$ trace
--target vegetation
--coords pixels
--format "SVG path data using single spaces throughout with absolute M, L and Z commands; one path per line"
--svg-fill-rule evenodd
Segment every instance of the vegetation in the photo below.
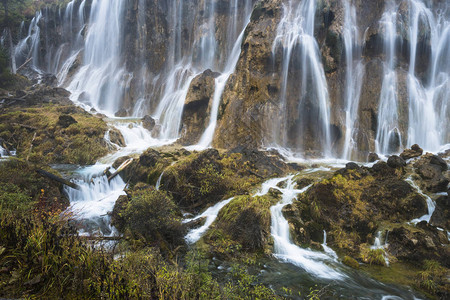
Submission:
M 122 212 L 119 213 L 124 225 L 118 228 L 128 236 L 135 240 L 141 240 L 144 244 L 158 246 L 163 249 L 167 249 L 171 246 L 177 246 L 183 244 L 183 230 L 181 222 L 182 216 L 178 208 L 173 201 L 172 197 L 165 192 L 151 189 L 138 189 L 132 193 L 131 198 L 123 208 Z
M 108 128 L 105 122 L 100 119 L 95 117 L 72 105 L 64 105 L 47 103 L 36 107 L 21 108 L 20 110 L 16 107 L 0 111 L 0 138 L 17 150 L 17 155 L 22 158 L 27 159 L 31 162 L 50 163 L 92 164 L 101 157 L 107 154 L 108 149 L 103 137 Z M 64 125 L 60 121 L 60 117 L 68 113 L 74 119 L 73 123 Z

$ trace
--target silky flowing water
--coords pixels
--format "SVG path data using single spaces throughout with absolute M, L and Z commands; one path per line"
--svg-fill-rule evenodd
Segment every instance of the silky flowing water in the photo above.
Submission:
M 150 30 L 146 25 L 148 2 L 141 0 L 137 1 L 136 33 L 138 37 L 137 70 L 127 70 L 124 54 L 125 0 L 93 0 L 88 13 L 85 1 L 70 1 L 65 9 L 55 12 L 45 9 L 36 13 L 28 28 L 22 23 L 17 44 L 12 49 L 12 68 L 14 72 L 28 61 L 32 70 L 40 75 L 51 74 L 56 76 L 58 85 L 69 90 L 73 101 L 87 110 L 94 109 L 111 117 L 108 122 L 122 133 L 127 147 L 110 146 L 117 149 L 93 166 L 71 168 L 70 176 L 81 186 L 81 190 L 65 189 L 71 201 L 70 211 L 83 223 L 82 233 L 112 235 L 116 233 L 110 225 L 108 214 L 127 184 L 118 176 L 110 181 L 102 172 L 121 156 L 138 154 L 151 147 L 174 143 L 179 138 L 184 105 L 192 79 L 208 69 L 221 73 L 216 79 L 209 120 L 200 139 L 192 148 L 202 149 L 212 146 L 222 97 L 240 59 L 242 43 L 255 1 L 229 1 L 229 20 L 226 24 L 225 42 L 217 43 L 217 1 L 206 0 L 192 10 L 187 10 L 184 1 L 167 0 L 168 28 L 167 62 L 157 73 L 147 62 L 145 47 Z M 351 0 L 342 1 L 344 20 L 342 31 L 345 60 L 344 92 L 338 106 L 330 101 L 329 88 L 316 35 L 316 13 L 321 2 L 317 0 L 285 0 L 272 46 L 273 58 L 281 60 L 279 107 L 271 135 L 263 138 L 292 161 L 318 163 L 305 159 L 306 142 L 303 138 L 308 126 L 314 129 L 312 136 L 321 155 L 332 159 L 317 167 L 306 169 L 303 174 L 328 174 L 337 167 L 341 167 L 358 151 L 356 138 L 359 127 L 359 104 L 365 70 L 362 54 L 364 28 L 360 28 L 356 9 Z M 419 143 L 425 150 L 437 151 L 450 143 L 449 97 L 447 91 L 450 86 L 450 26 L 448 2 L 437 10 L 426 0 L 407 0 L 408 22 L 401 25 L 398 2 L 389 0 L 378 24 L 382 27 L 383 66 L 382 83 L 379 100 L 375 141 L 376 151 L 381 154 L 396 153 L 408 144 Z M 274 239 L 274 258 L 267 260 L 264 268 L 257 270 L 258 278 L 272 286 L 287 286 L 299 291 L 299 286 L 329 285 L 337 298 L 374 299 L 416 299 L 411 291 L 380 283 L 339 263 L 333 250 L 326 245 L 326 231 L 323 242 L 324 252 L 300 248 L 291 242 L 288 224 L 282 213 L 283 207 L 293 202 L 305 189 L 296 189 L 291 177 L 272 179 L 262 185 L 256 195 L 263 195 L 274 187 L 282 192 L 282 201 L 271 208 L 272 219 L 271 232 Z M 408 35 L 409 58 L 407 74 L 408 120 L 406 125 L 399 123 L 400 100 L 398 96 L 399 85 L 398 62 L 399 39 L 402 33 Z M 213 223 L 221 209 L 233 199 L 227 199 L 209 208 L 196 218 L 206 217 L 206 224 L 190 232 L 186 239 L 190 243 L 197 242 Z M 339 150 L 334 149 L 330 127 L 333 122 L 332 109 L 342 112 L 343 142 Z M 427 33 L 431 53 L 426 71 L 421 74 L 417 71 L 420 49 L 419 40 L 424 29 Z M 48 38 L 47 21 L 53 18 L 61 19 L 63 36 L 59 44 L 53 44 Z M 294 143 L 288 141 L 290 104 L 292 100 L 298 112 Z M 151 133 L 144 129 L 139 118 L 148 114 L 154 118 L 161 130 Z M 429 221 L 434 208 L 432 198 L 427 197 L 428 214 L 411 222 Z M 137 79 L 135 102 L 125 104 L 129 89 Z M 294 100 L 288 97 L 293 84 L 302 86 Z M 121 109 L 125 109 L 130 118 L 112 118 Z M 293 81 L 289 73 L 299 69 L 300 77 Z M 188 43 L 183 42 L 183 34 L 191 31 Z M 308 115 L 307 108 L 314 107 L 314 116 Z M 281 181 L 286 181 L 286 188 L 276 187 Z M 407 128 L 405 137 L 401 132 L 402 124 Z M 5 150 L 0 147 L 1 156 L 5 157 Z M 104 139 L 109 141 L 108 132 Z

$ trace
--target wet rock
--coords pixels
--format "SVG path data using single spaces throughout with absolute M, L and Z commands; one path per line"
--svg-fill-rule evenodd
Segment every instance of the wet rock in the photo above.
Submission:
M 128 113 L 126 109 L 123 108 L 119 110 L 115 113 L 115 117 L 124 117 L 128 116 Z
M 219 74 L 208 69 L 193 79 L 190 86 L 186 97 L 183 111 L 181 136 L 180 143 L 183 145 L 190 145 L 194 144 L 200 140 L 202 134 L 208 125 L 209 121 L 210 113 L 215 87 L 215 79 Z
M 298 179 L 297 179 L 296 183 L 297 187 L 297 189 L 302 189 L 313 183 L 314 183 L 314 179 L 310 178 L 303 177 Z
M 410 184 L 400 179 L 395 170 L 383 162 L 378 162 L 373 168 L 359 167 L 355 169 L 343 169 L 336 171 L 333 177 L 316 183 L 304 193 L 298 196 L 298 200 L 293 203 L 296 209 L 291 209 L 293 213 L 288 218 L 289 223 L 293 225 L 293 239 L 300 243 L 309 244 L 308 239 L 317 242 L 321 242 L 323 237 L 323 230 L 327 230 L 329 246 L 342 249 L 347 255 L 359 256 L 361 250 L 360 245 L 364 243 L 373 243 L 373 236 L 382 222 L 406 222 L 415 217 L 419 217 L 426 213 L 427 207 L 425 198 L 416 192 Z M 298 237 L 295 236 L 301 233 L 300 228 L 306 233 Z
M 205 221 L 206 221 L 206 217 L 201 217 L 203 218 L 198 218 L 191 221 L 183 224 L 185 226 L 186 230 L 190 230 L 198 228 L 204 225 Z
M 160 124 L 156 124 L 152 130 L 151 133 L 152 136 L 155 137 L 159 136 L 161 132 L 162 128 Z
M 73 124 L 79 123 L 71 116 L 69 115 L 60 115 L 58 120 L 57 124 L 63 128 L 66 128 Z
M 229 236 L 232 242 L 239 244 L 244 250 L 251 251 L 257 251 L 264 250 L 268 245 L 270 238 L 270 207 L 279 201 L 267 195 L 261 197 L 243 196 L 235 197 L 226 207 L 220 211 L 216 220 L 213 233 L 207 239 L 213 241 L 221 236 Z M 219 233 L 219 237 L 215 235 Z M 217 230 L 222 232 L 217 232 Z
M 419 264 L 424 260 L 435 260 L 447 267 L 449 266 L 450 251 L 446 245 L 442 243 L 439 231 L 431 226 L 427 225 L 425 221 L 425 224 L 418 224 L 419 230 L 412 227 L 402 226 L 395 228 L 389 232 L 389 241 L 387 250 L 392 255 L 401 260 L 410 262 L 414 264 Z M 448 242 L 443 241 L 448 245 Z
M 389 166 L 392 168 L 398 168 L 405 167 L 406 165 L 406 163 L 404 159 L 396 155 L 393 155 L 389 157 L 387 161 L 388 166 Z
M 130 200 L 129 196 L 125 195 L 121 195 L 116 201 L 113 208 L 112 212 L 110 213 L 111 219 L 111 224 L 116 227 L 119 231 L 122 231 L 125 226 L 126 221 L 121 215 L 126 208 Z
M 418 161 L 414 163 L 414 169 L 420 176 L 423 179 L 420 183 L 421 186 L 429 191 L 436 193 L 439 192 L 443 192 L 447 191 L 449 180 L 444 176 L 443 172 L 447 170 L 448 167 L 446 162 L 438 156 L 429 153 L 422 156 Z
M 440 196 L 440 197 L 436 199 L 436 207 L 434 212 L 429 222 L 435 226 L 442 228 L 448 231 L 450 230 L 450 197 L 448 196 Z
M 444 171 L 448 170 L 448 166 L 445 160 L 438 156 L 434 155 L 430 157 L 430 164 L 431 164 L 435 165 L 440 166 L 441 170 Z
M 411 149 L 405 149 L 399 156 L 405 160 L 421 156 L 423 153 L 423 149 L 420 148 L 419 145 L 415 144 L 412 147 L 411 145 Z
M 142 123 L 143 127 L 149 131 L 152 131 L 154 128 L 156 124 L 156 122 L 151 116 L 147 115 L 142 118 Z
M 109 134 L 110 141 L 115 144 L 121 147 L 125 147 L 126 145 L 125 139 L 120 131 L 114 128 L 112 129 L 110 129 Z
M 379 160 L 380 159 L 378 155 L 375 153 L 369 153 L 368 158 L 368 162 L 374 162 Z
M 149 149 L 142 154 L 141 155 L 139 159 L 139 164 L 142 166 L 147 167 L 151 167 L 155 165 L 161 157 L 160 153 L 157 151 L 153 149 Z
M 350 162 L 346 164 L 346 169 L 351 170 L 356 170 L 360 168 L 359 165 L 353 162 Z
M 79 102 L 87 104 L 90 103 L 90 97 L 88 93 L 87 92 L 83 92 L 79 95 L 78 100 Z
M 371 168 L 371 172 L 381 176 L 391 176 L 395 174 L 395 170 L 393 168 L 389 167 L 387 163 L 382 161 L 379 161 Z
M 273 60 L 272 45 L 277 33 L 277 28 L 282 12 L 282 0 L 262 0 L 255 4 L 250 23 L 246 29 L 242 44 L 242 51 L 236 67 L 236 71 L 229 79 L 222 97 L 219 113 L 219 122 L 216 130 L 213 144 L 217 147 L 230 149 L 242 145 L 257 148 L 266 138 L 271 136 L 273 132 L 273 124 L 279 120 L 279 97 L 280 85 L 273 71 L 274 64 Z

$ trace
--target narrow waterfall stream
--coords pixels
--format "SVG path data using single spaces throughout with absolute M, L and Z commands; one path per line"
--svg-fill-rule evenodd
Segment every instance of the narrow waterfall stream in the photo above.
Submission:
M 362 85 L 365 70 L 362 58 L 362 47 L 358 30 L 357 23 L 356 12 L 355 7 L 351 4 L 349 0 L 346 0 L 344 4 L 345 14 L 345 19 L 343 31 L 345 50 L 346 67 L 345 90 L 345 129 L 344 144 L 342 154 L 342 158 L 350 160 L 356 145 L 355 136 L 357 128 L 355 128 L 358 116 L 358 111 Z
M 383 41 L 386 60 L 384 63 L 384 75 L 380 95 L 380 99 L 378 119 L 378 126 L 376 134 L 376 139 L 375 144 L 377 153 L 388 154 L 398 152 L 401 147 L 401 134 L 399 129 L 398 118 L 397 76 L 395 70 L 395 59 L 397 26 L 397 7 L 394 1 L 390 0 L 386 6 L 386 10 L 383 15 L 380 22 L 386 32 Z
M 308 186 L 300 190 L 294 189 L 293 175 L 285 178 L 281 178 L 279 182 L 286 181 L 286 188 L 278 188 L 277 185 L 270 186 L 267 184 L 263 188 L 263 190 L 256 195 L 264 195 L 265 191 L 271 188 L 276 188 L 282 192 L 282 199 L 280 203 L 272 207 L 271 208 L 271 234 L 274 239 L 274 254 L 278 259 L 289 262 L 302 268 L 314 275 L 321 278 L 330 279 L 341 279 L 345 278 L 345 275 L 341 274 L 325 264 L 324 262 L 330 262 L 334 260 L 334 257 L 331 257 L 326 254 L 301 248 L 292 243 L 290 239 L 290 229 L 288 221 L 284 217 L 282 213 L 283 207 L 292 203 L 297 195 L 307 190 L 311 186 Z
M 316 0 L 307 0 L 298 2 L 290 0 L 287 4 L 283 4 L 283 16 L 277 28 L 277 34 L 272 47 L 272 53 L 276 54 L 278 49 L 282 49 L 281 89 L 280 100 L 280 114 L 273 128 L 273 143 L 269 146 L 294 148 L 300 152 L 305 151 L 304 136 L 308 122 L 314 123 L 314 135 L 319 141 L 318 145 L 321 149 L 324 156 L 329 156 L 331 152 L 330 119 L 330 110 L 328 89 L 324 69 L 322 65 L 318 45 L 314 35 L 315 13 L 317 4 Z M 287 114 L 292 113 L 288 108 L 287 90 L 289 86 L 289 73 L 291 69 L 300 66 L 291 66 L 292 60 L 300 62 L 301 78 L 292 84 L 296 85 L 301 84 L 300 93 L 297 97 L 298 117 L 299 123 L 296 129 L 296 134 L 299 138 L 295 141 L 295 145 L 288 145 L 287 140 L 288 129 Z M 317 114 L 307 115 L 304 108 L 310 105 L 317 106 Z
M 410 177 L 405 180 L 419 193 L 419 194 L 426 198 L 427 207 L 428 213 L 417 219 L 415 219 L 411 220 L 411 223 L 416 224 L 422 221 L 427 221 L 425 222 L 429 223 L 432 215 L 435 210 L 436 205 L 435 203 L 429 196 L 422 192 L 422 191 L 412 179 L 411 177 Z
M 185 237 L 185 239 L 188 243 L 192 244 L 198 241 L 202 236 L 206 232 L 210 226 L 215 220 L 220 210 L 234 199 L 234 197 L 227 199 L 220 202 L 204 211 L 202 214 L 191 219 L 184 220 L 184 224 L 201 218 L 206 218 L 205 223 L 200 227 L 192 230 L 188 232 L 188 233 Z

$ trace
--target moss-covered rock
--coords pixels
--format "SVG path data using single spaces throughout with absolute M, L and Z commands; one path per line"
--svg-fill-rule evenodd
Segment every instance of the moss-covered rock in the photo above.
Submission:
M 205 236 L 204 240 L 210 247 L 210 251 L 226 257 L 233 257 L 240 253 L 241 250 L 253 253 L 266 254 L 270 253 L 269 247 L 271 243 L 270 230 L 271 218 L 270 207 L 276 204 L 280 199 L 279 197 L 274 197 L 268 194 L 260 197 L 256 196 L 254 197 L 247 195 L 236 197 L 220 211 L 214 224 L 209 233 Z
M 406 182 L 397 176 L 395 170 L 386 165 L 371 168 L 343 169 L 336 172 L 333 177 L 324 180 L 314 185 L 307 191 L 299 196 L 298 201 L 285 208 L 285 214 L 293 226 L 294 240 L 302 244 L 308 244 L 312 242 L 322 242 L 323 229 L 327 231 L 329 238 L 328 242 L 330 246 L 341 250 L 355 257 L 359 257 L 360 251 L 360 244 L 367 243 L 373 243 L 375 233 L 383 222 L 406 222 L 414 218 L 419 217 L 426 213 L 426 203 L 424 197 L 419 194 Z
M 4 105 L 0 107 L 0 137 L 12 148 L 17 149 L 18 157 L 27 158 L 31 162 L 93 164 L 101 157 L 107 154 L 108 148 L 104 140 L 105 133 L 108 129 L 107 124 L 101 119 L 93 116 L 80 108 L 73 105 L 67 97 L 69 93 L 63 89 L 38 87 L 33 90 L 26 91 L 23 101 L 13 102 L 7 100 Z
M 155 185 L 161 176 L 160 189 L 167 191 L 173 196 L 174 200 L 180 207 L 189 212 L 195 213 L 226 198 L 247 193 L 268 178 L 282 175 L 294 170 L 294 167 L 283 162 L 278 156 L 256 150 L 236 149 L 221 154 L 218 150 L 209 149 L 199 153 L 191 153 L 182 149 L 159 152 L 153 149 L 148 149 L 122 173 L 124 179 L 134 185 L 140 182 Z
M 348 256 L 345 256 L 342 261 L 344 264 L 354 269 L 359 269 L 360 267 L 358 262 L 354 259 Z

